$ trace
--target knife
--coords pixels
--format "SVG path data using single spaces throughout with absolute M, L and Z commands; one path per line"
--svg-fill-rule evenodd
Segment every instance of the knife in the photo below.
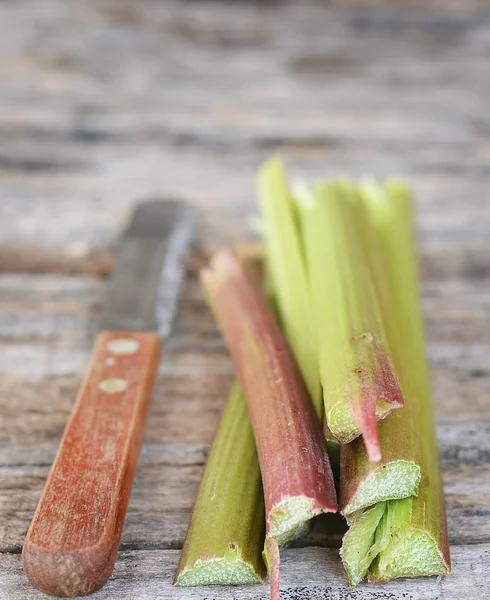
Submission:
M 194 208 L 179 201 L 157 201 L 144 202 L 138 206 L 118 245 L 114 268 L 89 369 L 81 388 L 24 543 L 22 557 L 24 569 L 33 586 L 50 595 L 71 597 L 93 593 L 104 585 L 111 574 L 115 563 L 161 351 L 160 337 L 168 337 L 177 300 L 186 249 L 190 242 L 195 216 Z

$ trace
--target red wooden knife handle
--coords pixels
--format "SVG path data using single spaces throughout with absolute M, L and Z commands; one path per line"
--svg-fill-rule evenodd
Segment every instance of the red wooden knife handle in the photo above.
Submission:
M 116 332 L 102 332 L 98 337 L 89 371 L 81 389 L 23 546 L 23 566 L 32 584 L 41 591 L 51 595 L 66 597 L 91 594 L 103 586 L 113 570 L 128 504 L 153 386 L 159 363 L 161 344 L 160 339 L 152 333 Z

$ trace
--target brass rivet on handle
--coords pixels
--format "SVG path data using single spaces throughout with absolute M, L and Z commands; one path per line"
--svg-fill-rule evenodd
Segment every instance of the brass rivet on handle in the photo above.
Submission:
M 110 378 L 100 382 L 98 385 L 99 390 L 106 393 L 111 394 L 121 393 L 126 390 L 128 386 L 128 382 L 126 380 L 118 378 Z
M 123 356 L 135 354 L 140 348 L 140 344 L 137 340 L 129 338 L 120 338 L 111 340 L 107 345 L 107 351 L 112 354 L 118 356 Z

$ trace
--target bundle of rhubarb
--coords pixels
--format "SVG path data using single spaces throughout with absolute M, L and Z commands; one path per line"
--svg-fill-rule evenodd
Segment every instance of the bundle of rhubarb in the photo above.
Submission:
M 190 523 L 176 578 L 178 585 L 231 584 L 261 582 L 269 571 L 272 600 L 279 600 L 279 550 L 306 531 L 310 520 L 320 513 L 340 510 L 349 524 L 340 553 L 351 587 L 366 578 L 372 583 L 403 577 L 449 574 L 450 562 L 444 501 L 433 422 L 412 217 L 411 192 L 402 181 L 353 183 L 343 180 L 289 189 L 281 162 L 275 159 L 264 165 L 258 178 L 263 228 L 265 277 L 259 282 L 235 254 L 220 251 L 201 274 L 204 291 L 233 358 L 239 383 L 235 382 L 210 455 Z M 338 504 L 328 452 L 338 474 Z

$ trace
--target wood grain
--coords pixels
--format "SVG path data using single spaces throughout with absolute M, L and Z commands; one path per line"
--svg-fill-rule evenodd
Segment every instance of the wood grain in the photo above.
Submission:
M 408 579 L 375 585 L 362 584 L 353 591 L 348 588 L 338 556 L 338 550 L 330 548 L 315 548 L 289 549 L 282 552 L 281 597 L 285 600 L 395 600 L 458 600 L 463 597 L 468 600 L 480 600 L 485 597 L 490 570 L 489 565 L 490 545 L 476 545 L 452 547 L 453 571 L 450 577 Z M 136 597 L 140 600 L 219 600 L 269 600 L 268 583 L 249 586 L 220 586 L 187 588 L 173 587 L 171 583 L 179 557 L 179 550 L 149 550 L 144 552 L 130 551 L 121 552 L 113 577 L 102 590 L 92 596 L 93 600 L 132 600 Z M 0 554 L 0 579 L 3 583 L 2 591 L 9 600 L 41 600 L 41 595 L 28 585 L 22 572 L 19 557 L 11 554 Z
M 153 333 L 103 332 L 97 338 L 90 367 L 79 394 L 23 546 L 23 566 L 32 584 L 47 594 L 65 597 L 73 597 L 92 593 L 104 585 L 113 570 L 127 508 L 153 386 L 160 356 L 160 339 Z
M 89 360 L 104 295 L 111 247 L 137 199 L 163 193 L 189 200 L 200 208 L 199 244 L 207 251 L 241 239 L 254 239 L 249 220 L 256 214 L 254 181 L 257 165 L 270 154 L 282 153 L 294 175 L 311 179 L 340 174 L 405 175 L 415 187 L 433 389 L 455 571 L 448 579 L 408 581 L 347 591 L 335 550 L 310 547 L 338 545 L 340 530 L 322 520 L 300 550 L 292 549 L 284 555 L 284 585 L 289 598 L 346 598 L 481 599 L 490 596 L 488 562 L 490 538 L 489 513 L 490 257 L 489 96 L 490 11 L 487 2 L 446 0 L 370 0 L 246 3 L 109 0 L 22 0 L 0 3 L 0 477 L 0 600 L 41 599 L 21 570 L 20 550 Z M 172 590 L 170 584 L 202 469 L 233 374 L 231 362 L 191 271 L 187 276 L 175 326 L 161 364 L 114 575 L 97 597 L 126 599 L 267 597 L 267 588 Z

